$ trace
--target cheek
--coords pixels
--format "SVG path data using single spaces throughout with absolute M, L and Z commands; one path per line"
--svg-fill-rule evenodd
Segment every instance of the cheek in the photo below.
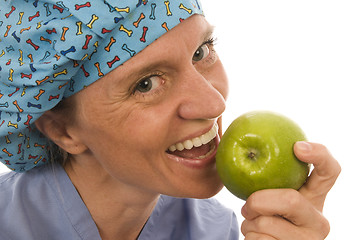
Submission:
M 142 187 L 147 186 L 157 179 L 162 178 L 164 170 L 164 164 L 162 161 L 165 150 L 164 143 L 166 136 L 166 126 L 162 127 L 165 123 L 164 119 L 145 109 L 142 110 L 134 109 L 127 114 L 120 117 L 121 113 L 108 115 L 114 119 L 111 124 L 105 124 L 106 127 L 102 128 L 95 126 L 97 136 L 93 137 L 90 148 L 95 161 L 99 163 L 106 171 L 116 179 L 136 185 L 138 184 Z
M 94 118 L 85 120 L 87 124 L 83 131 L 84 135 L 83 139 L 86 143 L 91 151 L 96 155 L 96 158 L 102 161 L 107 159 L 118 158 L 143 158 L 152 155 L 157 154 L 164 148 L 162 145 L 165 134 L 164 118 L 159 116 L 165 116 L 157 111 L 137 108 L 136 103 L 128 107 L 126 103 L 117 107 L 108 106 L 106 111 L 98 109 L 97 114 L 93 114 Z

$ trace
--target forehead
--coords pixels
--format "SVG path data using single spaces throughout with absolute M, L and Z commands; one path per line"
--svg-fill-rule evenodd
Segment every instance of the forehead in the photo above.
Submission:
M 194 52 L 200 45 L 211 37 L 213 33 L 213 26 L 210 25 L 202 15 L 195 15 L 187 19 L 170 31 L 162 36 L 143 50 L 138 54 L 111 72 L 104 76 L 104 78 L 117 76 L 120 73 L 129 75 L 131 77 L 141 75 L 159 66 L 164 66 L 169 65 L 175 61 L 175 57 L 181 57 L 189 54 L 193 54 Z

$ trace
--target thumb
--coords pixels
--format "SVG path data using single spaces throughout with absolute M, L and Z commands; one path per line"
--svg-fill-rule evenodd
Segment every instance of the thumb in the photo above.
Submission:
M 324 202 L 327 194 L 334 184 L 337 178 L 341 171 L 341 167 L 337 161 L 330 153 L 326 147 L 320 144 L 300 141 L 302 142 L 297 142 L 294 146 L 294 152 L 297 158 L 301 161 L 308 163 L 313 164 L 314 168 L 307 181 L 302 187 L 299 191 L 303 195 L 313 203 L 316 208 L 320 211 L 322 211 Z

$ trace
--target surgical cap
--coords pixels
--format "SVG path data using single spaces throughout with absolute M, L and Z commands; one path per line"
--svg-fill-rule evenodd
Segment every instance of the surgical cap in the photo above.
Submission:
M 26 171 L 49 161 L 49 140 L 43 136 L 35 127 L 34 122 L 45 112 L 55 107 L 61 100 L 74 94 L 97 80 L 138 53 L 161 36 L 187 18 L 195 14 L 203 14 L 200 3 L 196 0 L 44 0 L 0 0 L 0 161 L 13 170 L 19 172 Z

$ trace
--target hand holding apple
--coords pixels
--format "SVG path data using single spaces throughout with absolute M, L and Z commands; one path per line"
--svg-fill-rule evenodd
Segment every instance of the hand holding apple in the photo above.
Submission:
M 264 131 L 265 125 L 245 124 L 252 114 L 250 113 L 235 120 L 227 130 L 221 141 L 217 154 L 217 168 L 226 186 L 234 188 L 234 193 L 247 200 L 242 209 L 242 214 L 245 219 L 242 224 L 241 230 L 246 239 L 266 239 L 283 240 L 296 239 L 300 240 L 323 239 L 328 235 L 330 228 L 328 221 L 322 214 L 323 205 L 328 192 L 335 182 L 341 170 L 339 163 L 332 157 L 327 148 L 320 144 L 304 142 L 304 135 L 298 126 L 299 134 L 303 138 L 284 141 L 291 146 L 291 151 L 287 150 L 289 156 L 285 159 L 297 160 L 298 164 L 300 159 L 307 166 L 304 170 L 307 180 L 300 179 L 301 188 L 295 187 L 298 191 L 289 188 L 275 189 L 267 189 L 254 192 L 256 190 L 252 182 L 269 184 L 261 178 L 253 177 L 265 173 L 264 179 L 272 180 L 278 175 L 271 175 L 279 170 L 277 158 L 266 158 L 265 165 L 275 163 L 273 167 L 262 168 L 262 164 L 258 166 L 253 161 L 260 152 L 251 147 L 251 151 L 244 150 L 247 144 L 239 145 L 246 137 L 261 135 L 257 140 L 262 139 L 266 150 L 273 146 L 284 137 L 285 133 L 292 133 L 292 127 L 282 131 L 282 134 L 274 134 L 274 129 L 281 129 L 285 126 L 279 128 L 279 123 L 285 120 L 276 121 L 270 128 L 271 130 Z M 308 164 L 312 164 L 315 168 L 307 179 Z M 288 118 L 284 125 L 296 126 Z M 278 157 L 285 150 L 281 148 L 276 151 Z M 241 155 L 245 162 L 237 162 Z M 249 183 L 237 184 L 243 182 L 242 177 Z M 249 174 L 239 173 L 238 169 Z M 298 175 L 292 174 L 287 177 L 293 177 Z M 240 146 L 243 146 L 243 151 L 239 150 Z M 269 169 L 271 173 L 267 172 L 263 169 Z M 239 129 L 239 125 L 246 126 Z M 259 112 L 253 112 L 256 116 Z M 253 193 L 248 197 L 249 192 Z M 272 145 L 266 144 L 268 141 Z M 292 171 L 296 169 L 291 167 Z M 271 154 L 267 156 L 275 156 Z M 226 160 L 225 155 L 228 155 Z
M 233 121 L 224 134 L 218 148 L 216 158 L 217 169 L 222 181 L 229 191 L 238 197 L 245 200 L 254 192 L 262 189 L 283 188 L 292 188 L 298 190 L 306 181 L 309 171 L 309 167 L 307 163 L 302 162 L 297 159 L 293 152 L 293 146 L 296 142 L 306 140 L 305 135 L 298 125 L 284 116 L 275 113 L 264 111 L 253 111 L 245 114 Z
M 248 198 L 242 209 L 242 214 L 245 219 L 242 224 L 241 229 L 245 239 L 251 239 L 294 240 L 325 239 L 330 230 L 330 226 L 327 220 L 322 214 L 323 205 L 326 198 L 327 194 L 332 187 L 341 171 L 340 165 L 324 146 L 320 144 L 307 142 L 297 142 L 294 146 L 294 152 L 301 161 L 313 164 L 314 168 L 307 181 L 298 191 L 291 189 L 268 189 L 255 192 Z

